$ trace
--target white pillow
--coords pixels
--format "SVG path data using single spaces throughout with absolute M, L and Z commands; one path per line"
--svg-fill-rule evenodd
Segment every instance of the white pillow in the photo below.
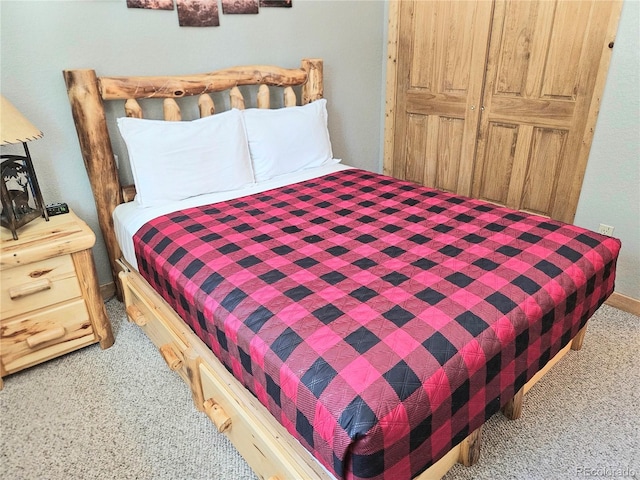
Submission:
M 234 109 L 192 121 L 169 121 L 127 118 L 118 118 L 119 130 L 126 143 L 137 193 L 135 200 L 144 207 L 154 206 L 198 195 L 240 188 L 254 181 L 246 135 L 240 111 Z
M 306 105 L 276 109 L 247 109 L 242 112 L 246 129 L 255 178 L 258 183 L 276 176 L 322 165 L 340 162 L 333 159 L 332 149 L 327 124 L 326 99 L 320 99 Z

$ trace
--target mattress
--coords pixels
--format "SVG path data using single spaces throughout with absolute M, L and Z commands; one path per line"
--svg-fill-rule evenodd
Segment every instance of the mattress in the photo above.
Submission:
M 164 214 L 143 223 L 134 235 L 133 244 L 139 272 L 158 291 L 242 384 L 258 398 L 287 430 L 338 478 L 369 479 L 408 479 L 422 472 L 494 414 L 577 333 L 613 290 L 619 241 L 576 227 L 357 169 L 343 169 L 215 204 L 195 206 Z
M 210 204 L 252 194 L 309 179 L 345 169 L 352 168 L 347 165 L 336 163 L 282 175 L 269 180 L 253 184 L 245 188 L 218 192 L 190 197 L 183 200 L 167 203 L 152 207 L 142 207 L 135 201 L 124 203 L 117 206 L 113 213 L 114 226 L 118 243 L 121 248 L 124 258 L 133 268 L 137 268 L 137 262 L 133 245 L 133 237 L 140 227 L 150 220 L 164 214 L 196 206 Z

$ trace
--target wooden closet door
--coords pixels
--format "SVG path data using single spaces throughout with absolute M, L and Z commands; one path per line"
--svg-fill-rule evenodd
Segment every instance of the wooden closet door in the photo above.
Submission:
M 389 48 L 391 57 L 388 78 L 388 87 L 385 162 L 385 173 L 399 178 L 466 195 L 470 194 L 473 165 L 492 9 L 492 2 L 486 0 L 472 1 L 418 1 L 390 1 L 390 42 L 398 42 Z
M 512 1 L 496 0 L 493 19 L 472 192 L 473 196 L 572 223 L 577 205 L 608 65 L 612 43 L 622 2 L 595 1 Z

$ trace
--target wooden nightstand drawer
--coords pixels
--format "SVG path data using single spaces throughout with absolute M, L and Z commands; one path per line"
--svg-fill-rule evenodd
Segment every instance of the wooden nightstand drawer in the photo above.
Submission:
M 0 349 L 2 353 L 2 362 L 6 372 L 11 373 L 92 343 L 96 341 L 86 305 L 82 297 L 73 300 L 57 304 L 50 308 L 42 309 L 29 314 L 20 315 L 0 323 Z
M 76 275 L 71 255 L 65 255 L 1 271 L 0 281 L 2 286 L 0 296 L 0 305 L 1 317 L 5 319 L 41 308 L 50 305 L 81 296 L 82 294 Z

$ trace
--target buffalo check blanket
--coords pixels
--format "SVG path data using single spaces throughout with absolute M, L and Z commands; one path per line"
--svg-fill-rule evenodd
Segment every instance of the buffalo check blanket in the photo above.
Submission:
M 230 201 L 175 212 L 149 222 L 136 233 L 134 244 L 141 274 L 165 298 L 222 362 L 327 469 L 339 478 L 407 480 L 423 471 L 495 413 L 576 334 L 613 290 L 619 241 L 570 225 L 472 200 L 361 170 L 353 169 Z

